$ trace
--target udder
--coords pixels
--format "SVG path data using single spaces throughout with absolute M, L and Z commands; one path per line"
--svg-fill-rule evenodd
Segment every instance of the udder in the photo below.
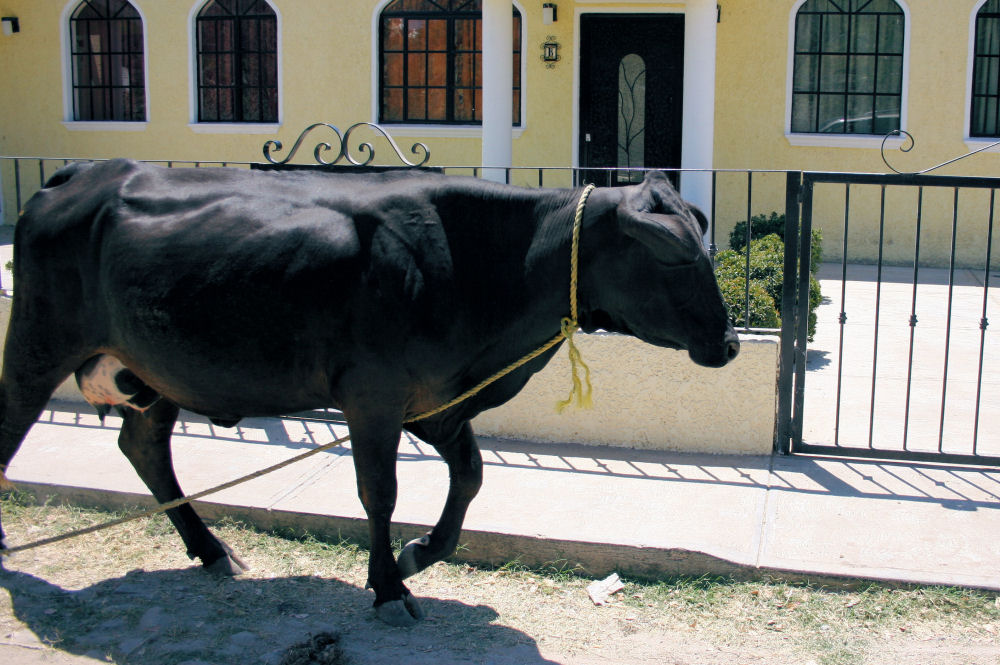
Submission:
M 133 372 L 114 356 L 102 354 L 89 359 L 75 371 L 76 380 L 81 392 L 88 403 L 95 407 L 102 421 L 112 407 L 134 409 L 141 412 L 147 409 L 160 398 L 158 394 L 138 378 Z

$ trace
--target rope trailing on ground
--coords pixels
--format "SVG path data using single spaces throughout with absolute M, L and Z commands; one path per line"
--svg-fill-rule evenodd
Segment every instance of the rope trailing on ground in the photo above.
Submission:
M 574 342 L 573 336 L 579 328 L 577 294 L 579 266 L 579 239 L 586 202 L 595 186 L 591 184 L 584 189 L 578 202 L 573 224 L 571 250 L 570 316 L 561 319 L 560 332 L 540 347 L 499 371 L 462 394 L 440 406 L 409 419 L 405 422 L 416 422 L 440 413 L 472 397 L 488 386 L 541 355 L 565 339 L 568 343 L 573 385 L 569 397 L 555 405 L 560 413 L 575 400 L 578 406 L 589 409 L 592 405 L 590 371 Z M 100 531 L 131 521 L 153 516 L 270 473 L 342 444 L 350 440 L 350 436 L 346 435 L 328 443 L 268 467 L 209 489 L 159 505 L 152 509 L 0 551 L 0 557 L 63 541 L 79 536 Z M 14 488 L 4 474 L 6 467 L 0 464 L 0 490 L 10 490 Z M 583 380 L 578 370 L 578 365 L 583 368 Z
M 348 435 L 268 467 L 203 491 L 162 504 L 148 510 L 106 522 L 30 543 L 0 551 L 0 555 L 6 556 L 18 552 L 58 542 L 82 535 L 99 531 L 131 521 L 155 515 L 191 502 L 275 471 L 342 444 L 351 439 Z

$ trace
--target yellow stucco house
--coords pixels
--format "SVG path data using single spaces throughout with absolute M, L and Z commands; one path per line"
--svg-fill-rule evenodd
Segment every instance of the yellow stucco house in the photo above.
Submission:
M 724 170 L 715 177 L 699 172 L 682 175 L 683 195 L 714 213 L 719 237 L 747 214 L 784 209 L 784 175 L 768 171 L 803 170 L 885 172 L 880 150 L 884 133 L 899 128 L 917 139 L 914 151 L 899 153 L 902 138 L 888 141 L 892 162 L 902 170 L 917 170 L 1000 140 L 1000 0 L 631 0 L 167 0 L 0 0 L 0 157 L 95 158 L 126 156 L 149 160 L 259 162 L 264 141 L 277 138 L 289 146 L 306 126 L 322 120 L 343 128 L 362 121 L 382 124 L 405 149 L 418 140 L 430 146 L 432 166 L 595 167 L 664 167 Z M 988 176 L 1000 171 L 1000 155 L 989 151 L 949 167 L 949 173 Z M 16 221 L 11 160 L 0 160 L 4 224 Z M 979 261 L 983 235 L 959 251 L 970 264 Z M 515 172 L 511 180 L 537 184 L 538 174 Z M 569 184 L 568 172 L 545 177 L 545 184 Z M 907 225 L 912 212 L 904 212 L 892 224 Z M 25 175 L 22 196 L 37 187 Z M 827 244 L 836 249 L 836 232 L 828 232 Z

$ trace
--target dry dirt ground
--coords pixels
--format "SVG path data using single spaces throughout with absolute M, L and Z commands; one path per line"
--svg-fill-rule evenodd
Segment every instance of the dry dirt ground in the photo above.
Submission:
M 779 614 L 793 605 L 777 603 L 773 621 L 756 611 L 743 618 L 722 615 L 681 604 L 647 603 L 631 588 L 607 606 L 595 607 L 585 592 L 586 581 L 567 576 L 552 578 L 518 570 L 478 571 L 466 565 L 437 565 L 411 579 L 410 587 L 422 601 L 427 619 L 412 629 L 390 628 L 377 621 L 371 609 L 372 593 L 364 589 L 366 553 L 362 550 L 282 540 L 236 528 L 217 529 L 253 569 L 236 579 L 215 579 L 187 560 L 170 525 L 162 518 L 122 531 L 117 529 L 5 558 L 0 577 L 0 663 L 13 665 L 110 663 L 154 665 L 357 665 L 374 664 L 605 665 L 619 664 L 708 665 L 1000 665 L 1000 624 L 949 626 L 947 622 L 880 624 L 877 628 L 845 631 L 835 624 L 796 629 Z M 8 531 L 21 542 L 73 525 L 50 512 L 28 509 Z M 294 650 L 313 636 L 338 636 L 336 648 Z

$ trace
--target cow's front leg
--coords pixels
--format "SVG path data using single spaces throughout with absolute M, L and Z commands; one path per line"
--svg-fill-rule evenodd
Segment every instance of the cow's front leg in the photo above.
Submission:
M 471 425 L 466 421 L 456 433 L 445 437 L 431 427 L 414 424 L 408 428 L 436 448 L 448 465 L 450 481 L 448 497 L 440 519 L 430 533 L 407 544 L 398 558 L 398 565 L 403 577 L 408 577 L 443 559 L 453 553 L 457 545 L 467 509 L 481 487 L 483 474 L 481 455 Z
M 417 601 L 405 586 L 392 551 L 390 532 L 390 524 L 397 494 L 396 458 L 402 427 L 398 420 L 392 426 L 382 419 L 368 415 L 353 419 L 348 414 L 359 497 L 367 514 L 370 536 L 368 587 L 375 591 L 374 605 L 378 618 L 392 626 L 411 626 L 424 615 Z

